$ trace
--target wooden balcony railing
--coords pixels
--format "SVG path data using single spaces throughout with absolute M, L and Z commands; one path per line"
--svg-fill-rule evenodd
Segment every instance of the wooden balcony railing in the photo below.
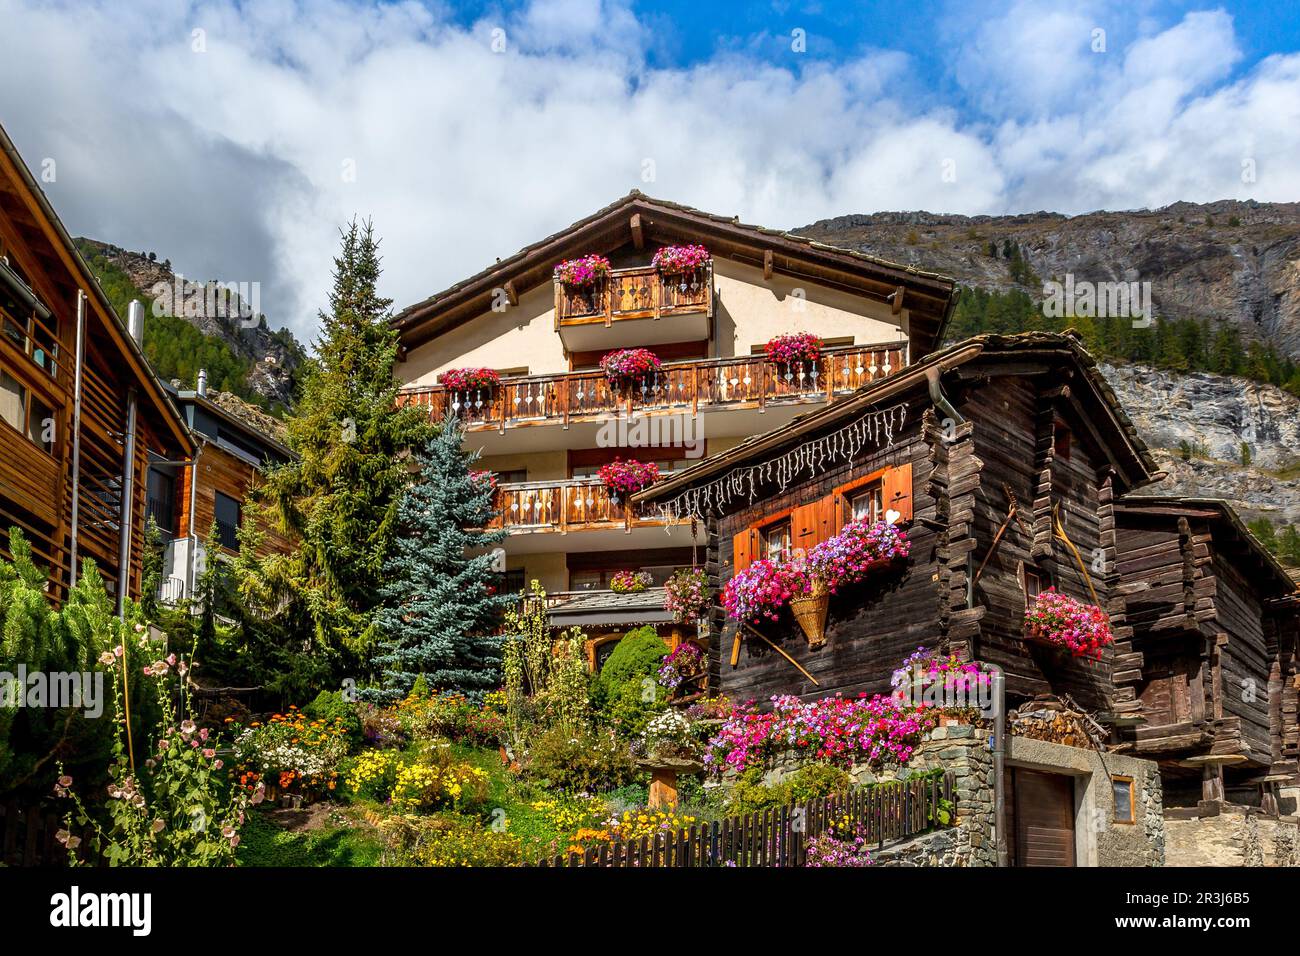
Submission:
M 402 390 L 398 402 L 428 406 L 431 417 L 441 420 L 451 408 L 469 430 L 501 429 L 537 424 L 568 424 L 574 420 L 596 420 L 620 413 L 648 410 L 676 410 L 696 412 L 702 409 L 733 407 L 763 407 L 770 404 L 832 400 L 901 369 L 906 363 L 906 343 L 826 350 L 817 362 L 793 367 L 779 367 L 761 355 L 669 363 L 658 374 L 629 389 L 613 388 L 600 370 L 503 379 L 500 386 L 482 391 L 452 392 L 439 385 Z
M 677 276 L 663 276 L 653 266 L 611 271 L 607 279 L 588 290 L 568 289 L 555 279 L 555 329 L 567 326 L 601 323 L 608 327 L 618 320 L 651 318 L 690 313 L 713 313 L 713 278 L 712 263 L 708 262 L 700 269 Z
M 512 532 L 567 532 L 573 530 L 624 528 L 661 524 L 663 519 L 659 512 L 642 508 L 629 508 L 624 501 L 615 499 L 600 479 L 585 479 L 561 480 L 502 484 L 496 488 L 495 505 L 498 514 L 489 527 L 504 527 Z

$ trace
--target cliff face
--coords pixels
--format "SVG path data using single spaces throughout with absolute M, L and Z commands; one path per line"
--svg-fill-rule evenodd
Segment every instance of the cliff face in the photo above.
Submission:
M 306 356 L 303 348 L 287 330 L 271 331 L 264 315 L 252 313 L 253 299 L 247 305 L 238 293 L 218 295 L 215 283 L 196 282 L 188 277 L 178 280 L 168 261 L 152 259 L 145 255 L 91 239 L 78 239 L 84 251 L 103 258 L 111 269 L 126 276 L 148 309 L 158 308 L 165 314 L 183 318 L 207 337 L 225 344 L 248 368 L 243 377 L 243 385 L 248 391 L 265 399 L 271 406 L 292 407 L 298 371 Z M 192 389 L 193 381 L 180 383 Z
M 968 286 L 1005 290 L 1016 284 L 1002 252 L 1005 242 L 1014 242 L 1037 280 L 1062 280 L 1068 272 L 1078 281 L 1150 281 L 1157 315 L 1173 318 L 1225 320 L 1237 323 L 1246 338 L 1267 341 L 1289 356 L 1300 357 L 1300 204 L 1222 201 L 1208 204 L 1178 203 L 1155 211 L 1099 212 L 1070 217 L 1052 213 L 972 217 L 912 212 L 846 216 L 821 221 L 794 231 L 806 236 L 952 276 Z M 1041 282 L 1024 284 L 1030 293 L 1041 294 Z
M 1261 516 L 1286 523 L 1300 523 L 1300 399 L 1281 389 L 1242 378 L 1199 373 L 1181 374 L 1139 366 L 1099 366 L 1168 477 L 1144 490 L 1151 493 L 1219 497 L 1232 501 L 1249 521 Z M 1250 450 L 1250 465 L 1242 465 L 1241 447 L 1244 442 Z

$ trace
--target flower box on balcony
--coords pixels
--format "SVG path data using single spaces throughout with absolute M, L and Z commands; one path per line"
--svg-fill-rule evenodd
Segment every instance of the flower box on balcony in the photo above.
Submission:
M 601 368 L 612 387 L 625 388 L 644 381 L 662 371 L 662 364 L 654 352 L 645 348 L 632 348 L 613 351 L 603 356 L 600 361 Z
M 453 368 L 438 376 L 438 382 L 453 392 L 489 392 L 500 385 L 500 375 L 492 368 Z
M 611 270 L 609 261 L 603 256 L 594 253 L 576 259 L 564 261 L 555 266 L 554 275 L 564 287 L 572 290 L 591 289 L 607 278 Z

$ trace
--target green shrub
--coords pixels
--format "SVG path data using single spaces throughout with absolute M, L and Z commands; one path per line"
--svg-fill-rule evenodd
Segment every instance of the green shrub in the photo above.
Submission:
M 631 680 L 647 677 L 654 678 L 661 661 L 669 652 L 668 646 L 652 627 L 645 626 L 633 630 L 621 639 L 602 667 L 597 682 L 605 691 L 609 691 Z
M 751 767 L 737 779 L 728 796 L 729 810 L 738 813 L 747 813 L 785 806 L 798 805 L 833 794 L 847 791 L 851 784 L 851 778 L 847 771 L 824 763 L 811 763 L 803 766 L 778 783 L 766 784 L 762 782 L 763 772 L 760 767 Z
M 346 699 L 340 691 L 321 691 L 316 698 L 304 707 L 304 713 L 310 718 L 330 724 L 335 720 L 341 718 L 350 746 L 355 747 L 362 740 L 362 724 L 355 705 Z
M 628 783 L 635 777 L 636 768 L 626 744 L 611 732 L 586 731 L 574 736 L 561 727 L 554 727 L 539 735 L 533 742 L 528 755 L 527 770 L 530 775 L 545 782 L 552 788 L 572 792 L 604 792 Z

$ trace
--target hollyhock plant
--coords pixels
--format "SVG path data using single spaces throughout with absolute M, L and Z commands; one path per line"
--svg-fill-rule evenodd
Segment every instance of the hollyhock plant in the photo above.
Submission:
M 1108 617 L 1098 606 L 1086 604 L 1058 592 L 1052 587 L 1038 594 L 1033 605 L 1025 610 L 1025 625 L 1036 636 L 1050 644 L 1067 648 L 1077 657 L 1084 656 L 1100 659 L 1104 648 L 1114 642 Z
M 439 375 L 438 382 L 450 390 L 463 392 L 479 390 L 484 391 L 494 388 L 500 384 L 500 376 L 493 368 L 454 368 Z
M 609 589 L 618 594 L 641 593 L 648 589 L 653 583 L 653 578 L 648 572 L 627 570 L 617 572 L 612 576 Z
M 703 668 L 705 660 L 704 652 L 694 643 L 688 641 L 682 643 L 662 661 L 657 673 L 660 685 L 670 691 L 676 690 L 686 678 L 699 674 Z
M 799 561 L 777 562 L 762 558 L 731 578 L 723 590 L 722 603 L 730 617 L 741 622 L 758 622 L 764 619 L 778 620 L 781 609 L 794 599 L 810 592 L 811 582 L 805 566 Z
M 820 356 L 821 341 L 816 335 L 805 332 L 776 336 L 766 343 L 766 356 L 769 361 L 783 365 L 788 365 L 803 362 L 816 362 Z
M 599 478 L 612 493 L 626 497 L 659 481 L 660 475 L 657 465 L 652 462 L 646 463 L 631 459 L 624 460 L 617 457 L 614 462 L 601 466 L 598 472 Z
M 592 287 L 607 276 L 611 269 L 608 259 L 598 254 L 591 254 L 576 259 L 564 261 L 555 266 L 554 275 L 565 287 L 583 289 Z
M 652 261 L 652 265 L 660 272 L 667 275 L 672 275 L 690 272 L 703 266 L 709 259 L 710 255 L 707 249 L 701 245 L 674 245 L 659 248 Z
M 664 609 L 672 614 L 676 623 L 697 623 L 707 611 L 712 597 L 712 592 L 708 584 L 707 574 L 703 568 L 693 567 L 689 569 L 678 569 L 665 584 L 665 596 Z
M 793 696 L 773 696 L 769 711 L 759 711 L 752 701 L 736 709 L 710 741 L 705 757 L 706 767 L 719 774 L 729 769 L 740 773 L 752 766 L 763 766 L 778 755 L 788 753 L 845 766 L 863 762 L 877 768 L 891 763 L 906 764 L 924 735 L 937 724 L 939 709 L 927 707 L 908 708 L 881 694 L 870 698 L 863 694 L 854 699 L 837 695 L 806 703 Z
M 813 547 L 807 557 L 808 570 L 834 593 L 842 586 L 860 583 L 871 570 L 883 564 L 907 557 L 910 552 L 910 544 L 906 534 L 901 528 L 883 521 L 871 522 L 860 520 L 847 523 L 840 533 Z
M 633 348 L 613 351 L 604 355 L 600 361 L 600 366 L 608 381 L 615 386 L 624 385 L 642 380 L 661 371 L 662 367 L 660 360 L 653 352 L 645 348 Z

